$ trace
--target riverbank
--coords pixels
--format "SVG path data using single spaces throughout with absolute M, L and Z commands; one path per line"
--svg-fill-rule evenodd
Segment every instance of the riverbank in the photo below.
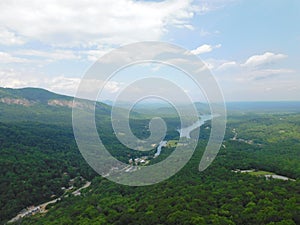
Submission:
M 200 127 L 206 123 L 206 122 L 210 120 L 215 116 L 211 115 L 202 115 L 198 121 L 187 127 L 179 129 L 177 129 L 177 133 L 178 131 L 180 135 L 180 138 L 183 138 L 190 139 L 190 133 L 194 130 Z M 168 144 L 168 140 L 164 140 L 160 142 L 157 148 L 157 150 L 153 158 L 155 158 L 159 156 L 161 152 L 162 148 L 162 147 L 166 147 Z M 176 144 L 177 146 L 177 143 Z

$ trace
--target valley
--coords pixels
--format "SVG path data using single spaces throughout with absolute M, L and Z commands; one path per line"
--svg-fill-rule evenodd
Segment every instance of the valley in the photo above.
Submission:
M 209 120 L 201 124 L 198 145 L 192 158 L 179 173 L 160 183 L 144 187 L 133 187 L 116 184 L 96 174 L 85 161 L 78 150 L 74 137 L 71 122 L 71 108 L 64 101 L 70 101 L 70 97 L 57 95 L 40 89 L 18 90 L 0 89 L 0 99 L 12 98 L 18 100 L 0 101 L 0 108 L 0 197 L 1 224 L 5 224 L 22 210 L 33 205 L 45 209 L 48 213 L 39 213 L 13 221 L 9 224 L 82 224 L 238 224 L 242 225 L 263 224 L 300 224 L 300 218 L 300 160 L 300 108 L 295 107 L 286 111 L 273 109 L 263 111 L 259 108 L 229 108 L 226 132 L 222 147 L 216 158 L 206 171 L 199 172 L 198 167 L 210 134 L 211 125 Z M 109 120 L 110 106 L 99 103 L 96 110 L 96 118 L 98 131 L 111 154 L 121 161 L 134 164 L 135 158 L 141 166 L 153 165 L 164 160 L 174 151 L 180 134 L 177 130 L 179 125 L 178 118 L 170 113 L 163 115 L 168 127 L 165 141 L 146 152 L 134 151 L 123 146 L 115 137 Z M 148 124 L 151 113 L 146 109 L 138 109 L 144 113 L 135 112 L 130 120 L 132 132 L 140 138 L 145 138 L 149 135 Z M 68 190 L 71 181 L 75 182 L 74 189 Z M 191 128 L 185 135 L 194 135 Z M 266 179 L 266 174 L 274 177 Z M 35 207 L 29 209 L 34 211 Z

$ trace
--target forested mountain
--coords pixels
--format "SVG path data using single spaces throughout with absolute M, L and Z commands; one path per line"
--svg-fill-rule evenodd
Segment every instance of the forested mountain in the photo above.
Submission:
M 0 121 L 10 122 L 23 121 L 32 121 L 50 124 L 66 124 L 71 125 L 71 118 L 73 101 L 72 97 L 56 94 L 43 89 L 33 88 L 14 89 L 6 88 L 0 88 Z M 110 108 L 107 104 L 99 103 L 97 105 L 98 116 L 103 117 L 110 115 Z
M 133 187 L 118 185 L 96 174 L 83 159 L 76 145 L 71 124 L 71 114 L 72 98 L 56 94 L 40 89 L 8 89 L 0 88 L 0 219 L 2 224 L 17 215 L 20 210 L 32 205 L 36 206 L 50 200 L 60 198 L 57 202 L 47 206 L 48 212 L 25 217 L 15 223 L 22 224 L 224 224 L 300 224 L 300 115 L 297 105 L 280 112 L 275 109 L 257 112 L 241 106 L 229 111 L 227 128 L 223 145 L 216 159 L 210 167 L 203 172 L 198 172 L 198 166 L 210 132 L 210 122 L 206 123 L 201 129 L 199 143 L 192 159 L 182 170 L 171 178 L 161 183 L 145 187 Z M 100 102 L 97 106 L 96 120 L 99 126 L 99 132 L 104 139 L 104 143 L 114 156 L 125 162 L 132 158 L 140 158 L 142 153 L 125 148 L 117 141 L 110 124 L 110 107 Z M 142 138 L 149 136 L 147 125 L 150 115 L 136 114 L 130 125 L 136 135 Z M 176 117 L 171 116 L 165 120 L 170 127 L 167 138 L 170 140 L 178 138 L 178 133 L 174 130 L 178 124 Z M 166 146 L 158 158 L 150 160 L 150 165 L 166 158 L 175 146 Z M 70 194 L 77 188 L 81 187 L 85 181 L 91 181 L 92 185 L 81 191 L 81 195 Z M 285 176 L 290 180 L 266 178 L 263 174 L 275 174 Z M 146 153 L 153 156 L 155 150 Z M 243 170 L 255 170 L 244 174 Z M 65 190 L 73 185 L 75 189 Z
M 52 93 L 42 89 L 29 88 L 21 89 L 14 89 L 0 88 L 0 165 L 1 169 L 0 182 L 1 202 L 0 200 L 1 221 L 11 218 L 22 209 L 35 204 L 41 203 L 51 198 L 51 196 L 63 194 L 61 188 L 67 185 L 70 179 L 81 175 L 90 179 L 94 176 L 94 173 L 84 161 L 76 147 L 71 124 L 71 108 L 72 98 Z
M 72 100 L 72 97 L 65 96 L 61 95 L 48 91 L 44 89 L 36 88 L 24 88 L 20 89 L 4 88 L 0 87 L 0 98 L 4 98 L 21 99 L 27 100 L 32 102 L 32 103 L 36 102 L 37 103 L 48 103 L 49 100 L 54 100 L 52 99 L 61 100 Z

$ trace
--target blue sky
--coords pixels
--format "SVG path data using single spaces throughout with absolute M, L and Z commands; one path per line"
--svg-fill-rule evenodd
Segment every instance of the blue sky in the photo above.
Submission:
M 261 101 L 300 100 L 300 0 L 222 0 L 140 1 L 120 0 L 116 1 L 102 0 L 42 1 L 33 0 L 25 1 L 17 1 L 1 0 L 0 5 L 0 86 L 17 88 L 22 87 L 40 87 L 63 94 L 73 95 L 82 77 L 90 66 L 102 55 L 117 47 L 130 43 L 153 40 L 164 41 L 175 44 L 187 49 L 204 61 L 216 78 L 223 92 L 226 101 Z M 127 83 L 123 81 L 113 80 L 107 87 L 105 97 L 110 98 Z M 197 93 L 191 85 L 184 88 L 190 93 Z M 202 98 L 194 94 L 193 99 L 198 100 Z

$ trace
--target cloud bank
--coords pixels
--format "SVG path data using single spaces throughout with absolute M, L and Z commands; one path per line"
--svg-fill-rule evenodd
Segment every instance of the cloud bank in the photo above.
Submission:
M 18 44 L 23 44 L 27 39 L 36 40 L 56 46 L 94 46 L 106 44 L 122 44 L 135 41 L 150 40 L 158 40 L 167 30 L 168 26 L 175 26 L 190 29 L 193 27 L 188 23 L 189 19 L 193 17 L 195 9 L 192 5 L 192 1 L 186 0 L 176 0 L 157 2 L 144 2 L 128 0 L 120 0 L 116 1 L 104 0 L 88 0 L 84 1 L 80 0 L 69 0 L 65 1 L 51 0 L 42 1 L 36 0 L 22 1 L 18 1 L 2 0 L 0 3 L 0 36 L 1 44 L 7 45 Z

